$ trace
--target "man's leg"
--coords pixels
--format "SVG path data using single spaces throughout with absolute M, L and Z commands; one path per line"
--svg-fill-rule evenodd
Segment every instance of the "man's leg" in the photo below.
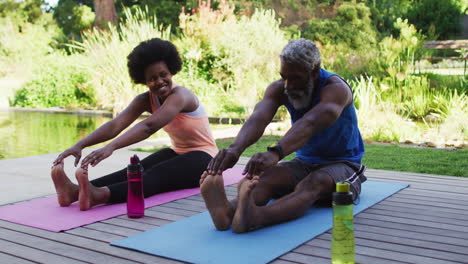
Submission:
M 255 178 L 251 180 L 243 182 L 240 189 L 238 206 L 233 219 L 232 226 L 233 231 L 237 233 L 248 232 L 251 228 L 281 223 L 287 221 L 298 218 L 304 215 L 307 209 L 311 207 L 318 199 L 325 199 L 330 196 L 334 189 L 335 184 L 333 178 L 327 173 L 319 170 L 312 172 L 298 184 L 293 192 L 265 206 L 258 206 L 254 198 L 256 189 L 261 186 L 261 179 Z
M 205 172 L 200 179 L 201 193 L 204 199 L 209 212 L 215 225 L 218 230 L 224 230 L 229 229 L 236 210 L 238 198 L 231 201 L 228 201 L 225 193 L 222 175 L 210 175 Z M 253 193 L 255 204 L 258 205 L 264 205 L 271 199 L 274 194 L 279 192 L 283 193 L 291 192 L 294 188 L 295 180 L 287 167 L 276 166 L 264 172 L 259 178 L 260 180 Z M 251 179 L 243 178 L 238 185 L 238 193 L 245 182 L 250 182 Z

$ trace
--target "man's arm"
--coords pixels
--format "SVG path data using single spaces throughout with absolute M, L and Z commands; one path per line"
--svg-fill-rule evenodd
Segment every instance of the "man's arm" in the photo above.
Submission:
M 295 122 L 285 135 L 278 142 L 282 148 L 285 156 L 295 151 L 305 145 L 309 138 L 319 131 L 327 128 L 334 124 L 341 114 L 344 108 L 352 102 L 352 94 L 348 85 L 343 80 L 336 76 L 331 76 L 326 86 L 322 88 L 320 102 L 305 114 L 302 118 Z
M 252 114 L 248 119 L 239 132 L 234 141 L 228 148 L 221 150 L 209 164 L 207 170 L 211 174 L 221 174 L 224 170 L 233 166 L 238 160 L 243 151 L 258 140 L 263 134 L 266 127 L 272 120 L 278 109 L 281 104 L 281 100 L 283 93 L 283 89 L 281 85 L 278 81 L 274 81 L 266 90 L 263 99 L 257 103 Z

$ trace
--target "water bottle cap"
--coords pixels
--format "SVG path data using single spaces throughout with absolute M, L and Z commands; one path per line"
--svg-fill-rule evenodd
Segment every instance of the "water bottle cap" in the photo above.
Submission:
M 336 185 L 336 192 L 342 192 L 346 193 L 350 191 L 350 186 L 348 182 L 338 182 Z

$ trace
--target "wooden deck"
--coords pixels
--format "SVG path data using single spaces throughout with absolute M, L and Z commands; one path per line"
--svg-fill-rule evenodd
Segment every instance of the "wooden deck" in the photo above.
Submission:
M 407 183 L 412 185 L 355 216 L 356 261 L 360 263 L 422 263 L 427 264 L 468 263 L 468 178 L 463 178 L 369 169 L 366 174 L 370 180 Z M 60 233 L 49 232 L 0 220 L 0 264 L 29 263 L 66 264 L 85 263 L 181 263 L 172 260 L 111 246 L 109 242 L 127 237 L 205 211 L 204 202 L 200 195 L 197 195 L 150 208 L 145 211 L 146 217 L 134 220 L 129 219 L 125 216 L 120 216 Z M 330 263 L 330 243 L 331 233 L 329 231 L 301 245 L 272 262 L 277 264 L 298 263 Z M 235 186 L 229 186 L 227 190 L 228 196 L 233 197 L 237 194 Z M 246 159 L 242 159 L 237 166 L 245 165 Z

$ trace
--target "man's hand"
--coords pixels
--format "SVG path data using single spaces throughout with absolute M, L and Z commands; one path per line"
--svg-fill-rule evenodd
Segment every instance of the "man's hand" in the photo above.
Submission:
M 75 161 L 74 163 L 75 167 L 77 166 L 81 158 L 82 152 L 82 148 L 75 146 L 72 147 L 64 151 L 63 153 L 59 154 L 59 155 L 53 163 L 53 167 L 54 166 L 60 163 L 67 157 L 71 155 L 75 157 Z
M 93 167 L 103 160 L 108 157 L 112 154 L 114 150 L 110 147 L 109 146 L 105 146 L 88 154 L 83 160 L 81 164 L 81 167 L 85 167 L 89 165 L 93 166 Z
M 240 153 L 231 148 L 227 148 L 222 150 L 212 159 L 208 165 L 207 169 L 208 173 L 213 175 L 217 174 L 221 174 L 225 169 L 231 168 L 236 164 L 240 156 Z
M 268 168 L 273 166 L 277 164 L 279 160 L 278 154 L 273 152 L 260 152 L 252 156 L 252 157 L 247 164 L 243 172 L 243 174 L 247 174 L 247 177 L 254 175 L 259 175 Z

